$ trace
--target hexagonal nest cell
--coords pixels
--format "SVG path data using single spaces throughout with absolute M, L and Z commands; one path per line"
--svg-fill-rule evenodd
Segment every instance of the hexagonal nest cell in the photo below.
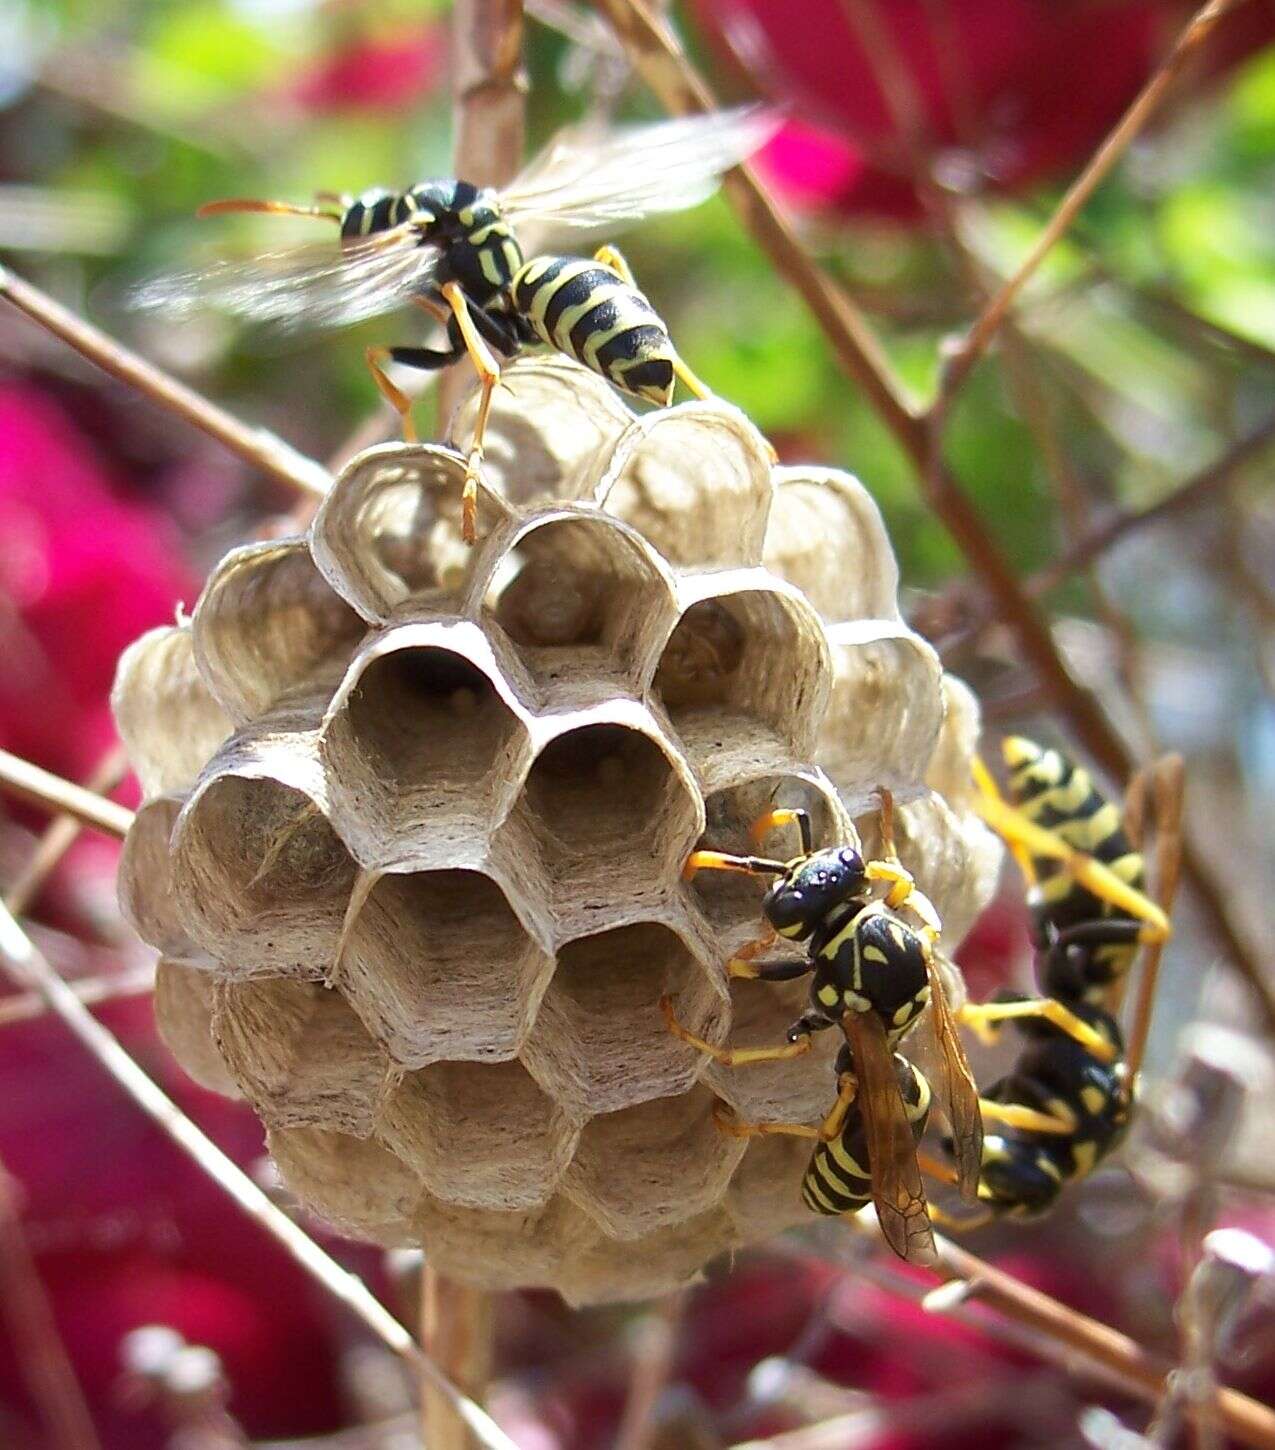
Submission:
M 806 983 L 729 982 L 725 960 L 759 929 L 760 881 L 705 872 L 688 884 L 681 870 L 695 844 L 746 851 L 750 822 L 774 804 L 806 806 L 820 843 L 850 838 L 878 782 L 897 789 L 901 845 L 942 913 L 962 930 L 989 894 L 999 849 L 973 815 L 967 783 L 977 709 L 897 614 L 897 572 L 876 507 L 861 483 L 829 469 L 772 469 L 764 441 L 736 409 L 711 401 L 634 417 L 601 379 L 557 357 L 515 360 L 495 401 L 474 548 L 459 539 L 460 454 L 445 446 L 382 445 L 344 468 L 307 536 L 234 551 L 214 572 L 194 619 L 139 639 L 120 663 L 116 715 L 146 795 L 121 863 L 121 896 L 134 926 L 163 953 L 156 1002 L 164 1037 L 202 1083 L 244 1095 L 266 1123 L 271 1152 L 300 1203 L 345 1232 L 383 1244 L 422 1244 L 440 1270 L 491 1287 L 551 1285 L 577 1303 L 646 1295 L 692 1279 L 714 1256 L 798 1222 L 806 1143 L 723 1135 L 713 1118 L 719 1100 L 752 1118 L 819 1118 L 831 1094 L 830 1043 L 792 1062 L 727 1069 L 667 1032 L 658 1002 L 668 992 L 685 1027 L 712 1044 L 772 1042 L 800 1010 Z M 472 427 L 473 398 L 459 407 L 454 437 Z M 781 835 L 764 848 L 791 855 L 797 842 Z

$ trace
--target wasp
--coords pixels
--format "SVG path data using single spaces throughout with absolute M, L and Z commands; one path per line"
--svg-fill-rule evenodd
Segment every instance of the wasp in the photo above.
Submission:
M 801 853 L 787 861 L 696 849 L 686 861 L 687 877 L 707 868 L 775 877 L 761 903 L 767 929 L 728 963 L 729 975 L 775 982 L 811 975 L 809 1007 L 789 1028 L 785 1045 L 766 1048 L 719 1049 L 688 1032 L 676 1019 L 670 998 L 660 1004 L 672 1034 L 729 1066 L 796 1057 L 811 1049 L 812 1033 L 837 1026 L 846 1038 L 837 1060 L 838 1090 L 836 1104 L 818 1129 L 804 1124 L 747 1124 L 718 1114 L 719 1126 L 735 1134 L 789 1133 L 818 1140 L 803 1182 L 803 1201 L 815 1212 L 840 1215 L 874 1203 L 885 1240 L 903 1259 L 932 1264 L 936 1254 L 916 1148 L 929 1112 L 931 1091 L 922 1073 L 895 1051 L 929 1004 L 944 1068 L 945 1108 L 964 1182 L 972 1196 L 981 1168 L 982 1116 L 977 1092 L 936 965 L 935 947 L 941 928 L 936 911 L 898 859 L 894 848 L 891 794 L 881 790 L 882 859 L 865 860 L 859 842 L 815 849 L 810 815 L 799 809 L 773 809 L 754 824 L 750 835 L 759 846 L 772 828 L 794 824 L 800 832 Z M 805 958 L 759 961 L 759 955 L 780 938 L 804 944 Z
M 1166 907 L 1144 895 L 1145 865 L 1123 825 L 1120 808 L 1099 794 L 1087 772 L 1061 754 L 1018 736 L 1003 743 L 1014 807 L 1003 801 L 985 767 L 976 769 L 985 817 L 1005 835 L 1026 873 L 1033 920 L 1034 966 L 1041 997 L 1023 998 L 1007 993 L 992 1003 L 964 1008 L 962 1019 L 986 1037 L 1010 1020 L 1027 1041 L 1013 1069 L 985 1092 L 984 1101 L 997 1102 L 1006 1131 L 985 1135 L 977 1194 L 986 1212 L 953 1226 L 969 1227 L 995 1216 L 1034 1217 L 1051 1209 L 1065 1185 L 1088 1176 L 1122 1139 L 1132 1117 L 1134 1090 L 1155 987 L 1154 971 L 1142 972 L 1135 1047 L 1129 1054 L 1114 1009 L 1141 942 L 1158 951 L 1170 933 Z M 1159 770 L 1158 829 L 1176 832 L 1181 808 L 1181 775 L 1177 766 Z M 957 1171 L 926 1163 L 937 1176 L 955 1180 Z
M 469 356 L 479 379 L 480 397 L 463 490 L 462 531 L 469 544 L 475 538 L 477 471 L 500 364 L 529 344 L 545 344 L 575 359 L 627 392 L 666 407 L 679 379 L 697 398 L 712 396 L 675 349 L 667 327 L 639 288 L 621 254 L 608 243 L 586 258 L 550 250 L 561 237 L 617 230 L 650 214 L 692 207 L 712 193 L 721 175 L 753 153 L 773 133 L 778 121 L 758 108 L 745 108 L 605 133 L 579 128 L 561 131 L 511 184 L 498 190 L 453 178 L 421 182 L 399 192 L 376 188 L 355 197 L 322 192 L 310 205 L 237 198 L 208 203 L 198 213 L 262 212 L 319 219 L 338 226 L 340 247 L 304 247 L 152 280 L 134 293 L 137 304 L 180 316 L 205 306 L 218 306 L 256 320 L 283 325 L 343 325 L 413 303 L 445 326 L 447 347 L 373 346 L 365 354 L 376 387 L 400 415 L 406 441 L 416 441 L 409 400 L 384 370 L 391 363 L 429 372 Z

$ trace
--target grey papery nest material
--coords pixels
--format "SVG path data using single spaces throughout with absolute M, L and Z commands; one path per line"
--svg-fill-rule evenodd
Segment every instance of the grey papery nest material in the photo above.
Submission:
M 120 661 L 115 714 L 146 793 L 121 864 L 121 901 L 136 930 L 161 953 L 156 1004 L 163 1036 L 198 1082 L 246 1098 L 264 1121 L 283 1177 L 306 1206 L 347 1233 L 387 1245 L 421 1244 L 440 1271 L 495 1288 L 546 1284 L 578 1302 L 652 1294 L 694 1277 L 713 1256 L 804 1221 L 799 1188 L 808 1143 L 724 1136 L 711 1119 L 718 1096 L 748 1120 L 817 1120 L 831 1103 L 833 1033 L 798 1060 L 728 1070 L 670 1037 L 657 1004 L 670 991 L 685 1025 L 715 1043 L 777 1042 L 804 1000 L 805 983 L 729 982 L 723 964 L 758 929 L 761 882 L 707 871 L 686 884 L 680 868 L 696 842 L 743 850 L 749 823 L 775 801 L 809 807 L 819 840 L 847 839 L 854 821 L 872 849 L 876 786 L 895 790 L 900 853 L 943 916 L 948 950 L 965 934 L 992 890 L 1000 849 L 973 813 L 968 774 L 978 728 L 974 701 L 898 614 L 896 564 L 875 503 L 855 478 L 829 469 L 772 468 L 762 437 L 736 409 L 700 402 L 634 417 L 598 377 L 554 357 L 512 364 L 493 410 L 475 549 L 458 536 L 463 459 L 443 446 L 381 446 L 346 467 L 305 536 L 234 549 L 213 572 L 191 622 L 147 634 Z M 473 400 L 461 405 L 454 436 L 468 437 Z

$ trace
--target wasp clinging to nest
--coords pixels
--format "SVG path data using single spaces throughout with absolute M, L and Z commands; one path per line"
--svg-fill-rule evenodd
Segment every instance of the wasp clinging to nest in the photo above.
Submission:
M 1003 800 L 985 766 L 976 770 L 985 818 L 1007 839 L 1027 878 L 1039 998 L 1004 992 L 988 1004 L 965 1007 L 961 1019 L 988 1038 L 1006 1021 L 1018 1029 L 1025 1043 L 1012 1069 L 986 1091 L 986 1099 L 997 1102 L 1005 1128 L 986 1135 L 977 1193 L 984 1212 L 950 1225 L 972 1227 L 993 1217 L 1032 1218 L 1051 1210 L 1064 1187 L 1088 1176 L 1122 1140 L 1132 1116 L 1135 1086 L 1154 997 L 1159 947 L 1169 935 L 1168 913 L 1177 866 L 1161 874 L 1162 901 L 1146 896 L 1144 858 L 1131 840 L 1118 805 L 1099 793 L 1087 771 L 1058 752 L 1017 736 L 1004 741 L 1010 801 Z M 1172 853 L 1178 849 L 1182 786 L 1180 762 L 1170 757 L 1155 770 L 1157 832 Z M 1157 954 L 1142 974 L 1132 1035 L 1128 1047 L 1116 1014 L 1140 942 Z M 954 1178 L 954 1171 L 926 1163 L 935 1176 Z M 1027 1109 L 1037 1120 L 1013 1117 Z
M 837 1061 L 838 1100 L 822 1124 L 744 1123 L 719 1113 L 722 1130 L 738 1134 L 792 1133 L 817 1140 L 803 1183 L 803 1202 L 815 1212 L 840 1215 L 874 1204 L 884 1236 L 899 1255 L 919 1263 L 934 1262 L 935 1249 L 916 1149 L 928 1116 L 931 1092 L 924 1075 L 895 1051 L 929 1004 L 944 1068 L 945 1109 L 967 1191 L 973 1197 L 982 1161 L 982 1106 L 958 1036 L 936 963 L 939 917 L 894 853 L 890 794 L 881 791 L 883 859 L 866 861 L 857 844 L 814 849 L 810 819 L 804 811 L 780 809 L 761 817 L 751 832 L 758 844 L 772 827 L 795 824 L 801 833 L 802 853 L 788 861 L 699 850 L 689 857 L 686 871 L 725 870 L 776 876 L 761 905 L 769 930 L 729 962 L 730 975 L 776 981 L 812 974 L 809 1008 L 788 1030 L 786 1046 L 721 1050 L 690 1034 L 677 1021 L 667 998 L 662 1004 L 669 1030 L 730 1067 L 797 1056 L 810 1049 L 811 1033 L 837 1026 L 846 1039 Z M 756 957 L 780 936 L 806 946 L 804 959 L 764 962 Z
M 254 319 L 283 325 L 342 326 L 412 302 L 446 326 L 447 348 L 370 346 L 365 356 L 378 389 L 402 417 L 405 438 L 415 441 L 409 399 L 384 372 L 387 362 L 430 371 L 469 356 L 479 376 L 481 396 L 465 479 L 462 526 L 466 542 L 474 541 L 477 469 L 500 362 L 529 344 L 547 344 L 587 366 L 624 391 L 667 406 L 679 379 L 697 397 L 711 396 L 679 355 L 662 320 L 641 292 L 616 248 L 604 245 L 591 258 L 553 254 L 545 249 L 561 234 L 613 232 L 649 214 L 694 206 L 714 190 L 720 175 L 752 154 L 772 134 L 777 121 L 756 108 L 746 108 L 608 133 L 564 130 L 511 184 L 499 190 L 452 178 L 422 182 L 400 192 L 376 189 L 355 198 L 322 193 L 311 206 L 239 198 L 207 204 L 199 214 L 252 211 L 325 219 L 339 227 L 340 248 L 300 248 L 153 280 L 135 294 L 138 304 L 178 315 L 211 304 Z

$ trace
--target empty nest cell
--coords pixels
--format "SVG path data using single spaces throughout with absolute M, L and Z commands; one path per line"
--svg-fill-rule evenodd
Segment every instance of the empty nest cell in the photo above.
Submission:
M 915 786 L 935 749 L 943 716 L 940 668 L 932 648 L 906 628 L 887 622 L 868 621 L 830 631 L 834 672 L 831 697 L 819 737 L 818 759 L 846 795 L 865 799 L 880 784 L 896 789 Z
M 810 817 L 815 848 L 839 844 L 849 839 L 852 826 L 842 809 L 831 784 L 820 772 L 790 772 L 766 773 L 711 792 L 705 799 L 705 828 L 697 847 L 738 855 L 757 854 L 786 861 L 799 852 L 801 841 L 796 825 L 774 828 L 760 843 L 751 840 L 751 828 L 766 812 L 779 807 L 804 809 Z M 770 878 L 708 870 L 695 873 L 688 889 L 721 943 L 722 961 L 762 929 L 761 900 Z
M 178 798 L 166 796 L 150 800 L 140 807 L 125 839 L 117 874 L 117 890 L 121 912 L 140 937 L 163 955 L 179 961 L 207 960 L 204 953 L 192 941 L 174 889 L 172 835 L 183 804 Z
M 630 693 L 637 693 L 649 672 L 649 662 L 677 613 L 672 584 L 639 537 L 604 516 L 581 513 L 550 517 L 532 524 L 517 542 L 515 557 L 521 566 L 501 593 L 496 610 L 498 622 L 517 648 L 534 679 L 552 694 L 591 674 L 604 674 Z
M 632 1240 L 707 1212 L 717 1205 L 746 1147 L 746 1140 L 721 1133 L 713 1119 L 714 1096 L 706 1089 L 699 1086 L 674 1098 L 664 1098 L 593 1118 L 583 1131 L 576 1154 L 564 1180 L 564 1192 L 594 1220 L 609 1238 Z
M 443 870 L 379 877 L 352 909 L 336 979 L 361 1018 L 398 1064 L 414 1070 L 442 1060 L 506 1060 L 517 1055 L 552 969 L 552 958 L 532 940 L 495 880 L 474 870 Z
M 262 980 L 247 982 L 219 981 L 213 996 L 212 1029 L 219 1051 L 239 1088 L 268 1127 L 318 1126 L 364 1137 L 370 1133 L 388 1069 L 388 1059 L 339 993 L 318 984 L 284 980 Z
M 459 539 L 460 504 L 465 475 L 465 461 L 453 451 L 430 445 L 405 447 L 394 443 L 365 451 L 348 465 L 325 497 L 311 527 L 310 546 L 316 566 L 333 587 L 366 619 L 379 624 L 408 599 L 423 607 L 449 608 L 475 556 Z M 484 537 L 501 514 L 486 488 L 480 488 L 480 534 Z
M 306 794 L 265 775 L 222 775 L 211 780 L 188 804 L 176 828 L 174 877 L 185 921 L 192 936 L 229 971 L 318 978 L 333 964 L 345 909 L 355 874 L 354 864 L 317 804 Z
M 407 645 L 374 654 L 344 685 L 324 730 L 322 749 L 330 782 L 334 822 L 365 866 L 392 865 L 437 846 L 445 826 L 455 836 L 482 841 L 504 812 L 531 750 L 526 729 L 483 670 L 458 649 Z
M 774 470 L 776 492 L 765 535 L 764 565 L 801 590 L 825 619 L 838 621 L 897 616 L 898 569 L 876 501 L 855 477 L 837 470 L 803 467 Z
M 817 616 L 795 591 L 785 590 L 773 579 L 770 586 L 744 587 L 725 593 L 709 593 L 686 606 L 659 659 L 652 688 L 680 733 L 691 733 L 699 721 L 708 726 L 723 718 L 745 720 L 754 734 L 758 723 L 768 727 L 799 756 L 808 755 L 826 704 L 827 646 Z M 707 591 L 714 587 L 711 581 L 694 581 Z
M 267 1147 L 288 1187 L 310 1211 L 339 1231 L 387 1247 L 420 1247 L 412 1216 L 423 1190 L 415 1174 L 384 1147 L 370 1140 L 315 1127 L 272 1128 L 267 1134 Z
M 658 410 L 635 421 L 617 446 L 608 469 L 597 490 L 596 500 L 606 512 L 631 524 L 674 566 L 712 569 L 759 564 L 772 494 L 770 459 L 763 438 L 743 415 L 728 405 L 715 401 Z
M 156 965 L 153 1005 L 157 1029 L 163 1041 L 188 1075 L 201 1086 L 235 1099 L 241 1095 L 214 1042 L 211 1022 L 216 978 L 213 972 L 161 958 Z
M 831 1106 L 836 1084 L 831 1066 L 842 1037 L 834 1031 L 814 1035 L 812 1050 L 796 1059 L 728 1066 L 708 1060 L 703 1079 L 743 1120 L 764 1122 L 811 1122 L 821 1119 Z M 770 1047 L 784 1045 L 786 1029 L 798 1018 L 808 1003 L 809 977 L 778 985 L 739 978 L 731 983 L 732 1021 L 727 1046 L 733 1048 Z
M 646 921 L 569 942 L 559 952 L 557 966 L 521 1057 L 528 1070 L 554 1099 L 579 1115 L 606 1112 L 687 1090 L 703 1072 L 704 1057 L 668 1034 L 658 1004 L 665 991 L 676 997 L 678 1015 L 689 1029 L 711 1041 L 720 1041 L 726 1026 L 725 988 L 714 982 L 680 937 L 663 925 Z
M 699 826 L 699 805 L 691 783 L 655 738 L 625 723 L 597 723 L 564 732 L 549 742 L 530 769 L 518 814 L 536 839 L 559 906 L 559 928 L 564 935 L 584 933 L 618 911 L 630 912 L 641 902 L 656 910 L 666 897 Z
M 305 690 L 320 679 L 335 685 L 343 662 L 366 629 L 362 620 L 328 585 L 315 566 L 305 539 L 295 538 L 245 546 L 228 553 L 210 577 L 195 611 L 192 624 L 196 658 L 211 690 L 233 719 L 241 724 L 260 715 L 278 700 Z
M 378 1127 L 379 1136 L 420 1175 L 427 1188 L 442 1202 L 478 1209 L 508 1212 L 523 1211 L 547 1204 L 571 1159 L 579 1134 L 581 1117 L 569 1115 L 545 1094 L 519 1062 L 486 1064 L 442 1062 L 406 1076 L 387 1098 Z

